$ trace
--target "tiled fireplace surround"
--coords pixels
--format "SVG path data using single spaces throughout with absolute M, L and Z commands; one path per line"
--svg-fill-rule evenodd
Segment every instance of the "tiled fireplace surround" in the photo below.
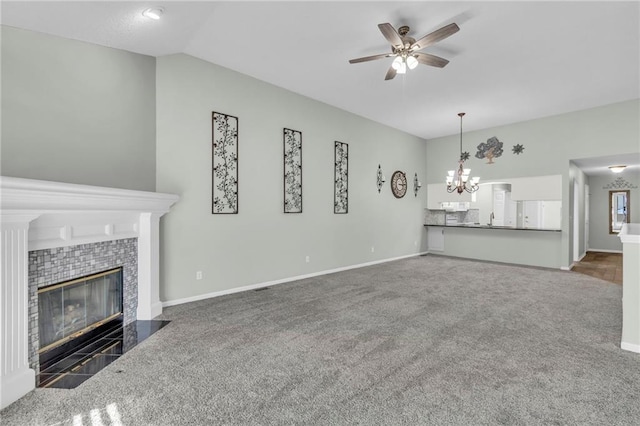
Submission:
M 0 408 L 4 408 L 35 388 L 35 375 L 38 368 L 38 345 L 37 288 L 118 266 L 123 266 L 124 321 L 149 320 L 163 312 L 159 296 L 159 220 L 179 198 L 175 195 L 6 177 L 0 177 L 0 404 Z
M 129 324 L 137 319 L 137 303 L 138 299 L 137 284 L 137 238 L 124 239 L 77 245 L 73 246 L 29 251 L 28 281 L 29 285 L 28 325 L 29 345 L 29 366 L 38 374 L 40 373 L 39 358 L 39 326 L 38 289 L 54 284 L 97 273 L 119 267 L 123 267 L 123 325 Z

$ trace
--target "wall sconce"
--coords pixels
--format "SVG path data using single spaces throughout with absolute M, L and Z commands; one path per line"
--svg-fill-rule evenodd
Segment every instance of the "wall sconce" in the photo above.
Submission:
M 377 186 L 379 194 L 383 185 L 386 181 L 386 179 L 382 172 L 381 166 L 379 164 L 377 172 Z
M 414 178 L 414 194 L 416 198 L 418 193 L 418 192 L 422 185 L 422 184 L 418 179 L 417 173 L 415 173 Z

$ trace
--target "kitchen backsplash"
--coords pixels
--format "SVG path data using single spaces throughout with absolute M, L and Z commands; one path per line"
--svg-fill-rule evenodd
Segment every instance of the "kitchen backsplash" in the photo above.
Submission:
M 447 212 L 443 210 L 433 210 L 425 209 L 424 222 L 427 225 L 442 225 L 460 223 L 479 223 L 479 209 L 470 209 L 466 211 L 451 212 Z

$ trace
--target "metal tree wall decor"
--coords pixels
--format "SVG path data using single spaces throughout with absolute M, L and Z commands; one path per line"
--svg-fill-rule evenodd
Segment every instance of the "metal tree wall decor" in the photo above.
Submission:
M 494 164 L 493 159 L 500 157 L 503 153 L 503 144 L 495 136 L 488 139 L 486 143 L 482 143 L 477 146 L 478 150 L 475 157 L 479 159 L 487 158 L 489 160 L 486 164 Z
M 334 188 L 334 213 L 339 214 L 344 214 L 348 213 L 348 144 L 335 141 L 334 162 L 335 173 Z
M 238 118 L 233 116 L 215 112 L 212 112 L 212 156 L 213 160 L 212 187 L 212 214 L 238 214 Z
M 284 128 L 283 133 L 284 159 L 284 213 L 302 213 L 302 134 L 300 131 Z

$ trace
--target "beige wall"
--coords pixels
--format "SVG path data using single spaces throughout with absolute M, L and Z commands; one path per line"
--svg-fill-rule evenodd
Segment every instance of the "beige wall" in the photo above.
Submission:
M 131 189 L 155 191 L 155 58 L 68 39 L 2 26 L 1 39 L 2 62 L 1 77 L 2 92 L 1 96 L 2 114 L 0 174 L 8 176 Z
M 411 190 L 414 173 L 424 178 L 426 148 L 424 140 L 207 62 L 181 54 L 157 58 L 157 186 L 159 191 L 180 194 L 181 200 L 162 220 L 161 301 L 175 301 L 257 284 L 418 253 L 424 250 L 422 216 L 427 193 L 423 189 L 416 198 Z M 211 215 L 211 111 L 239 116 L 239 213 L 235 215 Z M 303 213 L 283 214 L 283 127 L 301 131 L 303 144 Z M 349 143 L 349 214 L 333 214 L 334 141 Z M 389 181 L 394 170 L 405 171 L 411 186 L 403 199 L 393 198 L 388 181 L 379 194 L 376 185 L 376 174 L 379 163 Z M 203 280 L 196 280 L 196 271 L 203 271 Z

